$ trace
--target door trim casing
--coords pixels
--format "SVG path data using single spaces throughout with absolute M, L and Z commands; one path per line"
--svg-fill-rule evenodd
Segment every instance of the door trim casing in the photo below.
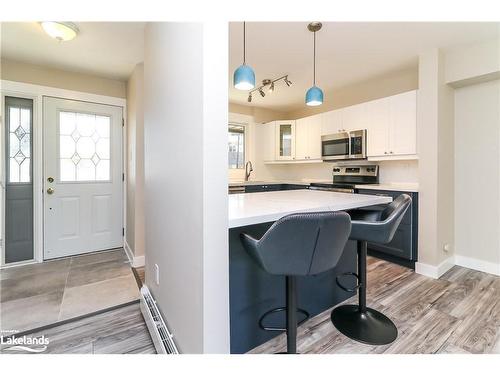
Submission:
M 5 249 L 4 243 L 5 223 L 4 201 L 0 202 L 1 210 L 1 223 L 0 234 L 3 242 L 0 253 L 0 268 L 5 268 L 27 264 L 43 262 L 43 154 L 43 97 L 47 96 L 113 106 L 122 107 L 122 114 L 124 121 L 124 127 L 122 131 L 122 172 L 125 173 L 126 151 L 126 136 L 127 114 L 126 99 L 83 92 L 26 83 L 6 80 L 0 80 L 0 93 L 2 110 L 1 114 L 0 131 L 4 131 L 5 96 L 11 96 L 29 99 L 33 99 L 33 186 L 34 192 L 33 196 L 34 204 L 34 260 L 19 262 L 6 265 L 4 253 Z M 126 177 L 122 185 L 123 215 L 122 220 L 126 236 L 126 214 L 127 210 L 126 201 Z M 0 178 L 5 185 L 5 170 L 1 168 L 2 174 Z M 6 140 L 1 135 L 2 149 Z M 4 155 L 1 157 L 2 165 L 5 165 Z

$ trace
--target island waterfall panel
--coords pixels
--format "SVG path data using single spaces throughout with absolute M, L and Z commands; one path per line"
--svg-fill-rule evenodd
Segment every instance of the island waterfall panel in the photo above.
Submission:
M 240 233 L 244 232 L 260 238 L 273 223 L 271 222 L 242 227 L 233 228 L 229 230 L 230 271 L 230 325 L 231 353 L 244 353 L 282 333 L 262 330 L 259 326 L 259 319 L 266 312 L 272 309 L 285 306 L 285 277 L 271 275 L 262 270 L 251 257 L 247 254 L 240 241 Z M 313 276 L 297 277 L 298 307 L 307 311 L 312 317 L 351 297 L 355 293 L 348 293 L 338 287 L 335 281 L 336 276 L 346 272 L 356 272 L 356 242 L 348 241 L 337 267 L 332 270 Z M 285 313 L 274 313 L 266 319 L 265 325 L 285 327 Z M 301 313 L 297 319 L 302 319 Z

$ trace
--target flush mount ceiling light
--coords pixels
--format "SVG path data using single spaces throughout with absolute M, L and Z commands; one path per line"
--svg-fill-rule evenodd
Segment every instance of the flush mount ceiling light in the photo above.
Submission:
M 273 80 L 269 79 L 265 79 L 262 81 L 262 85 L 259 86 L 250 91 L 249 94 L 247 101 L 250 102 L 252 101 L 252 94 L 255 92 L 259 92 L 259 94 L 264 98 L 266 94 L 264 90 L 266 87 L 269 94 L 273 93 L 275 90 L 275 83 L 281 80 L 283 80 L 288 87 L 292 86 L 292 82 L 288 80 L 288 76 L 287 75 L 279 77 Z
M 243 64 L 236 69 L 233 76 L 233 84 L 236 89 L 241 90 L 252 90 L 255 86 L 255 74 L 253 70 L 250 66 L 246 65 L 246 24 L 247 23 L 243 22 Z
M 51 37 L 60 41 L 68 41 L 74 39 L 77 35 L 79 31 L 77 27 L 74 23 L 68 22 L 63 22 L 45 21 L 40 23 L 45 32 Z
M 316 68 L 316 32 L 322 28 L 322 24 L 319 22 L 311 22 L 308 26 L 308 30 L 313 33 L 313 86 L 307 91 L 305 99 L 306 105 L 311 106 L 317 106 L 323 104 L 323 93 L 321 89 L 317 87 L 315 82 L 316 74 L 315 70 Z

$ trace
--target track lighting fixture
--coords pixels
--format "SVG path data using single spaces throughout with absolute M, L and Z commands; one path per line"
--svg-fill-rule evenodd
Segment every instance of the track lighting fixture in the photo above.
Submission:
M 282 79 L 289 88 L 292 84 L 292 82 L 288 80 L 288 75 L 287 75 L 279 77 L 273 80 L 269 79 L 264 79 L 259 87 L 257 87 L 250 91 L 249 92 L 248 102 L 251 102 L 252 97 L 251 97 L 254 92 L 259 92 L 259 94 L 264 98 L 266 94 L 264 90 L 265 89 L 270 93 L 274 92 L 276 85 L 274 85 Z

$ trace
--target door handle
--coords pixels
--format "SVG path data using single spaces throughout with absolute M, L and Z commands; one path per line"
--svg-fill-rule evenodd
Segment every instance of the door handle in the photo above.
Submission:
M 47 194 L 52 195 L 54 193 L 54 189 L 50 187 L 47 189 Z

